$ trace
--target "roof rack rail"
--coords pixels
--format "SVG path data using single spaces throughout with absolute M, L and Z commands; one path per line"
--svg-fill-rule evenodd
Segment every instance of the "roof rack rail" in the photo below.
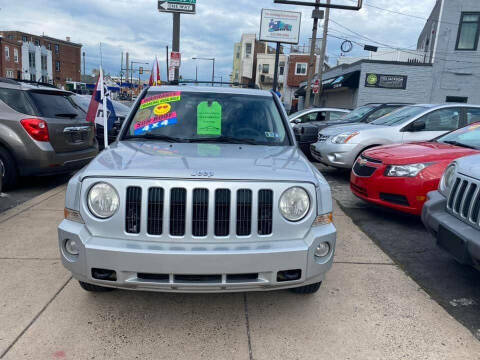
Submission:
M 41 82 L 29 80 L 15 79 L 0 77 L 0 82 L 6 83 L 14 85 L 18 85 L 22 83 L 24 83 L 32 85 L 48 87 L 58 89 L 55 85 L 48 83 Z

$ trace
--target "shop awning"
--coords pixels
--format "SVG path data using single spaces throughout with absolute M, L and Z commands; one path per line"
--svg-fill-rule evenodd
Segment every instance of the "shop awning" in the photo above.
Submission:
M 360 75 L 360 71 L 355 71 L 327 79 L 322 81 L 323 91 L 332 89 L 345 88 L 356 89 L 359 87 Z M 295 93 L 295 96 L 305 96 L 306 92 L 306 85 L 302 85 Z M 316 80 L 313 80 L 312 82 L 312 83 Z

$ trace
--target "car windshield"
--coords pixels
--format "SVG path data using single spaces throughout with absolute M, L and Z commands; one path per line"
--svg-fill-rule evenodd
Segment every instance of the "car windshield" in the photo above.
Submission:
M 459 146 L 476 149 L 480 150 L 480 121 L 449 133 L 436 139 L 437 142 Z
M 130 123 L 125 138 L 129 139 L 148 138 L 168 141 L 201 142 L 215 142 L 240 143 L 256 145 L 270 145 L 277 146 L 290 144 L 281 115 L 272 96 L 266 96 L 204 92 L 177 91 L 171 92 L 164 91 L 162 92 L 149 92 L 142 101 Z
M 418 115 L 427 110 L 427 108 L 420 106 L 407 106 L 394 111 L 374 121 L 370 122 L 370 124 L 375 125 L 393 126 L 400 125 L 406 122 L 412 118 Z
M 357 108 L 351 112 L 340 118 L 339 120 L 349 122 L 354 122 L 359 120 L 369 112 L 375 109 L 377 107 L 372 105 L 373 106 L 362 106 Z

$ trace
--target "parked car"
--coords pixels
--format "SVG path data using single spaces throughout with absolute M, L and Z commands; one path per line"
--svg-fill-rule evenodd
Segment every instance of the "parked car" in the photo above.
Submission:
M 115 112 L 117 118 L 112 129 L 109 132 L 109 144 L 115 141 L 120 129 L 124 122 L 130 111 L 130 108 L 118 101 L 112 100 L 113 105 Z M 77 95 L 72 96 L 73 101 L 86 113 L 88 112 L 88 108 L 91 100 L 91 95 L 79 95 L 75 94 Z M 100 150 L 104 148 L 104 131 L 103 122 L 96 122 L 96 135 Z
M 277 97 L 270 92 L 256 90 L 212 87 L 158 86 L 144 91 L 131 116 L 123 127 L 117 141 L 71 179 L 66 192 L 66 219 L 59 225 L 59 244 L 63 264 L 87 291 L 103 291 L 108 288 L 162 291 L 198 292 L 259 291 L 292 288 L 299 293 L 312 293 L 318 290 L 325 275 L 332 265 L 337 232 L 332 222 L 332 200 L 329 186 L 318 170 L 307 161 L 296 146 L 288 120 Z
M 428 200 L 423 207 L 422 220 L 428 230 L 435 236 L 437 245 L 456 259 L 459 263 L 473 265 L 480 271 L 480 155 L 474 155 L 455 160 L 445 171 L 439 185 L 438 191 L 428 193 Z
M 53 174 L 71 171 L 82 167 L 98 154 L 98 145 L 95 137 L 93 124 L 86 122 L 85 114 L 71 99 L 72 93 L 60 90 L 56 88 L 22 83 L 14 80 L 0 78 L 0 162 L 4 168 L 3 179 L 4 188 L 12 187 L 16 182 L 17 176 Z
M 472 116 L 476 117 L 480 110 L 480 106 L 461 104 L 435 105 L 424 104 L 426 105 L 415 105 L 403 107 L 368 124 L 359 124 L 341 125 L 327 128 L 321 131 L 318 136 L 318 142 L 311 146 L 312 155 L 317 161 L 333 167 L 351 169 L 357 158 L 366 149 L 382 145 L 398 143 L 407 143 L 417 141 L 427 141 L 464 126 Z
M 308 123 L 321 125 L 320 124 L 326 121 L 333 121 L 337 120 L 341 118 L 350 112 L 350 110 L 337 108 L 314 108 L 316 107 L 307 109 L 294 113 L 289 116 L 289 121 L 291 126 Z
M 368 123 L 381 117 L 395 110 L 409 104 L 393 103 L 372 103 L 359 107 L 352 111 L 339 117 L 325 119 L 318 121 L 303 121 L 294 126 L 294 131 L 297 142 L 304 153 L 312 160 L 315 160 L 311 155 L 310 146 L 317 141 L 319 131 L 327 127 L 336 125 L 356 123 Z
M 415 215 L 421 215 L 422 209 L 426 199 L 427 193 L 437 189 L 441 176 L 448 165 L 457 158 L 480 153 L 480 123 L 474 123 L 428 142 L 421 142 L 398 145 L 390 145 L 378 147 L 365 151 L 357 160 L 352 170 L 351 177 L 351 190 L 357 197 L 372 203 Z M 475 118 L 480 120 L 480 110 Z

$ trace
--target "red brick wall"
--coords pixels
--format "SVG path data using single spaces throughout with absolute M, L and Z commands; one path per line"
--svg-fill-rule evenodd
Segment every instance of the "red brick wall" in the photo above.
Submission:
M 9 70 L 13 71 L 13 78 L 17 78 L 18 72 L 22 70 L 21 57 L 21 45 L 17 43 L 2 38 L 0 41 L 0 77 L 7 77 L 7 71 Z M 18 61 L 16 64 L 14 57 L 14 49 L 18 50 Z M 6 46 L 8 46 L 10 55 L 9 59 L 6 58 L 5 49 Z
M 298 87 L 301 82 L 307 81 L 307 74 L 303 75 L 295 75 L 296 68 L 296 64 L 299 63 L 307 63 L 308 65 L 309 60 L 309 56 L 307 55 L 290 55 L 288 65 L 288 72 L 287 85 L 291 87 Z

